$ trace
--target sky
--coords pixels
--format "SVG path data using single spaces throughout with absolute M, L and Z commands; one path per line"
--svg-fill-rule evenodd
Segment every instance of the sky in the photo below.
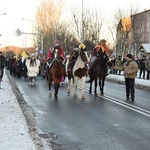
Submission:
M 40 0 L 0 0 L 0 34 L 3 36 L 0 36 L 0 42 L 1 46 L 0 47 L 4 47 L 10 45 L 12 45 L 24 47 L 32 46 L 33 42 L 32 38 L 34 37 L 31 35 L 23 35 L 18 37 L 15 35 L 15 31 L 19 28 L 22 32 L 29 33 L 33 32 L 33 22 L 28 20 L 32 20 L 34 21 L 36 9 L 40 2 Z M 84 8 L 95 9 L 95 8 L 100 9 L 104 18 L 111 18 L 114 10 L 118 8 L 122 9 L 126 8 L 132 4 L 133 7 L 138 7 L 142 12 L 146 9 L 150 9 L 150 0 L 83 0 L 83 6 Z M 82 0 L 74 0 L 76 1 L 70 0 L 64 0 L 64 11 L 63 11 L 67 19 L 71 16 L 69 15 L 70 9 L 75 8 L 81 10 L 82 8 Z M 3 13 L 7 13 L 7 15 L 2 15 Z M 22 18 L 26 18 L 23 21 Z

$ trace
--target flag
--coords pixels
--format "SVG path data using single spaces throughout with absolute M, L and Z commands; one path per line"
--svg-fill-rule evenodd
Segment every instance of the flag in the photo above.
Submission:
M 27 55 L 25 51 L 23 50 L 21 54 L 21 56 L 25 59 Z

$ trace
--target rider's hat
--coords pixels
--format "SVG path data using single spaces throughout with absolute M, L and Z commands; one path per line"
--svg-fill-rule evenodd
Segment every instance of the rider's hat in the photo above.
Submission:
M 105 42 L 103 43 L 108 42 L 104 39 L 101 39 L 103 40 L 100 40 L 100 42 Z

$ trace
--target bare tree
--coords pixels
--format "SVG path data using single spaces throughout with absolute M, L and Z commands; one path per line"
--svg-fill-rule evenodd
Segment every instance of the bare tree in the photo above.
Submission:
M 124 55 L 125 51 L 129 49 L 131 43 L 129 36 L 130 31 L 131 33 L 131 28 L 132 24 L 131 15 L 132 15 L 138 12 L 138 6 L 137 8 L 134 4 L 134 8 L 131 2 L 130 4 L 125 6 L 128 6 L 124 9 L 117 7 L 119 8 L 115 10 L 113 14 L 113 19 L 109 19 L 108 24 L 109 25 L 108 28 L 111 34 L 113 43 L 116 48 L 116 53 Z M 123 18 L 128 18 L 125 20 L 129 19 L 131 23 L 127 23 L 123 24 Z

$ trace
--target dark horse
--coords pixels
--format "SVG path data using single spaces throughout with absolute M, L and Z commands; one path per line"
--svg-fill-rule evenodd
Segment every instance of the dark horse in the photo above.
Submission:
M 57 101 L 58 97 L 58 92 L 61 80 L 64 76 L 64 79 L 66 74 L 65 68 L 62 62 L 63 60 L 60 54 L 60 50 L 58 49 L 54 49 L 54 59 L 51 67 L 47 70 L 48 80 L 49 92 L 49 96 L 52 96 L 51 91 L 51 85 L 53 81 L 54 87 L 54 96 Z
M 77 92 L 78 80 L 81 79 L 82 81 L 82 85 L 81 89 L 82 95 L 82 99 L 86 99 L 85 93 L 84 91 L 84 87 L 86 79 L 86 74 L 87 70 L 85 64 L 86 66 L 87 60 L 87 56 L 84 50 L 84 49 L 81 48 L 81 50 L 77 59 L 74 66 L 72 71 L 68 70 L 67 69 L 68 75 L 68 83 L 67 92 L 69 96 L 70 94 L 70 89 L 71 79 L 73 79 L 74 83 L 74 97 L 76 98 L 78 97 Z
M 95 87 L 94 92 L 96 97 L 97 95 L 97 79 L 99 79 L 100 94 L 103 95 L 104 95 L 104 87 L 106 76 L 107 69 L 107 65 L 112 66 L 111 62 L 110 62 L 108 57 L 105 53 L 103 54 L 99 57 L 98 56 L 92 68 L 91 69 L 90 74 L 89 72 L 90 80 L 86 82 L 89 83 L 90 83 L 89 92 L 91 95 L 92 91 L 92 85 L 94 79 L 95 82 Z

